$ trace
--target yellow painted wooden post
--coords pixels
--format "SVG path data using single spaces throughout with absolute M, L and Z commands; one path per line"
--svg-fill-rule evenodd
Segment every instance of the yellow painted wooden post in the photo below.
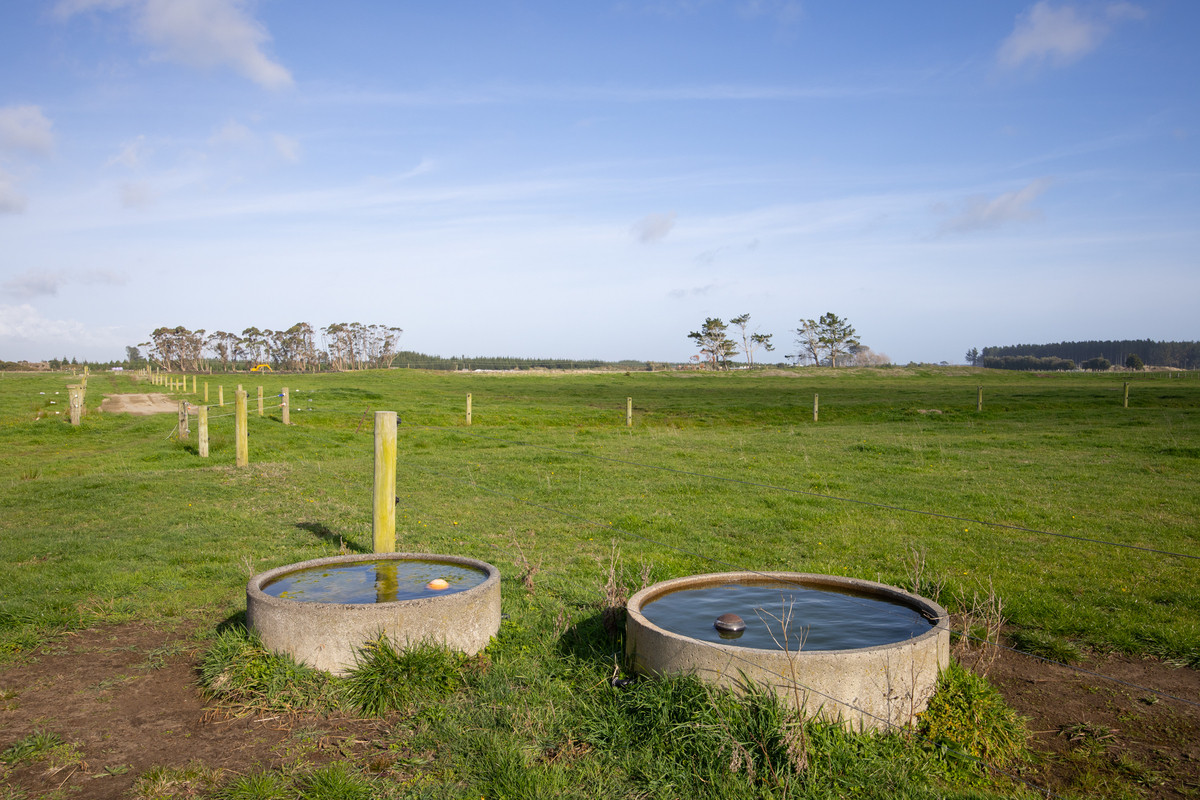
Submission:
M 206 406 L 209 402 L 209 383 L 206 381 L 204 384 L 203 401 Z
M 247 395 L 240 387 L 235 394 L 235 439 L 236 445 L 235 466 L 240 467 L 248 466 L 248 442 Z
M 219 406 L 223 407 L 224 405 L 223 389 L 223 385 L 218 385 L 218 398 Z
M 818 422 L 819 394 L 814 394 L 813 409 L 813 421 Z
M 375 415 L 374 448 L 373 529 L 373 552 L 378 553 L 396 552 L 395 531 L 395 498 L 397 413 L 393 411 L 376 411 Z
M 472 396 L 470 392 L 466 396 L 466 410 L 465 421 L 468 426 L 472 424 Z
M 982 411 L 983 405 L 983 387 L 979 385 L 977 392 L 977 411 Z
M 188 402 L 185 400 L 180 400 L 178 410 L 178 439 L 185 440 L 189 438 L 188 409 Z
M 207 458 L 209 454 L 208 421 L 208 405 L 200 405 L 198 411 L 198 455 L 203 458 Z
M 191 394 L 197 394 L 197 376 L 193 375 L 192 378 L 192 387 Z
M 399 593 L 398 580 L 398 559 L 386 559 L 376 563 L 375 569 L 376 579 L 375 586 L 377 603 L 394 602 L 397 598 Z
M 627 427 L 632 427 L 633 415 L 632 398 L 627 396 L 627 413 L 626 415 Z
M 1128 409 L 1129 397 L 1129 383 L 1125 381 L 1124 386 L 1124 396 L 1123 407 Z
M 290 400 L 289 389 L 283 386 L 282 391 L 282 404 L 281 402 L 282 420 L 283 424 L 290 425 Z
M 263 388 L 260 384 L 257 389 L 258 416 L 262 417 L 264 414 L 264 409 Z

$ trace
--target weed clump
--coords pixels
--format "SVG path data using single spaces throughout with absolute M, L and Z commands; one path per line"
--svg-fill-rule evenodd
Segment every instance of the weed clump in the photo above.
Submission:
M 950 773 L 964 778 L 977 773 L 987 765 L 1002 768 L 1027 756 L 1028 733 L 1024 718 L 1006 704 L 999 692 L 983 677 L 968 670 L 955 661 L 939 677 L 937 689 L 926 710 L 919 715 L 918 732 L 934 746 L 934 757 L 941 761 Z

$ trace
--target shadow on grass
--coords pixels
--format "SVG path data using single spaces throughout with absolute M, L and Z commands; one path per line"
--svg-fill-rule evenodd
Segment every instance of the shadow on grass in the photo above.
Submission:
M 371 550 L 352 541 L 348 541 L 323 524 L 314 522 L 296 523 L 295 527 L 312 533 L 318 538 L 358 554 L 370 554 Z
M 233 630 L 246 631 L 247 627 L 246 610 L 241 610 L 227 617 L 216 625 L 214 629 L 218 634 Z
M 606 628 L 605 621 L 605 613 L 599 609 L 596 613 L 570 626 L 559 636 L 555 648 L 558 654 L 605 667 L 611 670 L 615 665 L 622 674 L 627 673 L 624 639 L 624 621 L 622 617 L 615 636 L 609 633 L 610 624 Z

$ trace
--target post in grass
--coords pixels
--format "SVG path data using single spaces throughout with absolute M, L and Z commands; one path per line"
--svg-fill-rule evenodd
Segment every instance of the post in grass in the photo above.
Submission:
M 264 412 L 264 403 L 263 388 L 260 384 L 257 388 L 257 391 L 258 416 L 263 418 Z
M 391 553 L 396 551 L 395 535 L 395 504 L 397 413 L 393 411 L 375 411 L 374 448 L 373 523 L 373 553 Z
M 633 417 L 633 411 L 632 398 L 627 396 L 626 423 L 628 427 L 632 427 Z
M 819 413 L 819 395 L 814 393 L 813 410 L 813 421 L 816 422 L 818 421 Z
M 472 397 L 471 393 L 467 393 L 466 398 L 466 403 L 465 422 L 469 427 L 472 423 Z
M 209 454 L 208 419 L 208 405 L 201 405 L 198 409 L 198 455 L 203 458 L 207 458 Z
M 235 394 L 235 467 L 244 467 L 248 465 L 247 394 L 240 386 Z
M 69 413 L 70 423 L 74 426 L 80 425 L 83 406 L 83 390 L 81 386 L 77 385 L 68 385 L 69 409 Z
M 281 395 L 282 397 L 281 407 L 282 423 L 285 425 L 290 425 L 290 396 L 288 387 L 283 387 Z
M 219 406 L 223 407 L 224 405 L 223 389 L 223 385 L 218 385 L 218 400 Z
M 209 402 L 209 384 L 207 381 L 204 384 L 203 401 L 206 406 Z
M 188 401 L 180 399 L 178 409 L 178 439 L 185 440 L 189 438 L 188 403 Z
M 977 412 L 981 412 L 983 407 L 983 387 L 978 385 L 977 392 Z
M 1129 397 L 1129 383 L 1124 381 L 1124 394 L 1123 407 L 1128 409 Z

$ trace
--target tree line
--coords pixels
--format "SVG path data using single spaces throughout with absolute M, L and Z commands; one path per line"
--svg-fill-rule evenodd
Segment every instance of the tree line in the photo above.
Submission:
M 851 322 L 828 311 L 818 319 L 801 319 L 799 327 L 793 331 L 796 336 L 797 353 L 785 356 L 793 365 L 862 366 L 878 366 L 890 362 L 886 355 L 873 353 L 870 348 L 862 344 Z M 754 367 L 754 350 L 773 351 L 772 335 L 749 330 L 749 313 L 731 319 L 741 343 L 740 352 L 738 342 L 728 334 L 729 326 L 720 318 L 707 318 L 699 331 L 691 331 L 687 336 L 694 340 L 700 352 L 692 360 L 704 363 L 712 369 L 729 369 L 735 356 L 742 352 L 746 357 L 746 366 Z
M 317 329 L 308 323 L 302 322 L 282 330 L 246 328 L 240 334 L 224 331 L 190 330 L 183 326 L 157 328 L 151 333 L 149 341 L 126 347 L 127 360 L 133 365 L 141 359 L 143 347 L 147 360 L 166 370 L 189 372 L 218 367 L 224 371 L 264 364 L 291 371 L 333 371 L 390 367 L 398 354 L 396 346 L 402 333 L 402 328 L 378 324 L 336 323 Z
M 1095 340 L 1064 342 L 1049 344 L 1025 344 L 985 347 L 981 351 L 973 348 L 967 352 L 967 362 L 977 366 L 1016 369 L 1047 369 L 1043 366 L 1019 366 L 1027 358 L 1067 360 L 1080 367 L 1086 369 L 1105 369 L 1114 364 L 1140 369 L 1143 365 L 1190 369 L 1200 369 L 1200 342 L 1146 340 Z

